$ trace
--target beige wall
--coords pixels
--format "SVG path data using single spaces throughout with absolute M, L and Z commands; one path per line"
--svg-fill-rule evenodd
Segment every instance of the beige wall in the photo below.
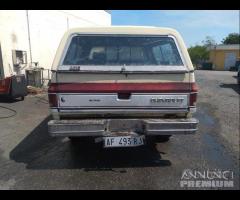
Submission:
M 237 58 L 240 58 L 240 55 L 239 50 L 211 50 L 210 53 L 210 59 L 209 57 L 210 62 L 212 62 L 214 66 L 214 69 L 219 70 L 224 70 L 225 58 L 225 54 L 228 53 L 235 53 Z
M 110 14 L 102 10 L 60 10 L 62 11 L 54 10 L 28 10 L 30 33 L 32 56 L 32 62 L 39 62 L 39 66 L 43 67 L 50 70 L 56 50 L 64 33 L 69 28 L 88 26 L 107 26 L 111 25 L 111 18 Z M 12 59 L 12 49 L 27 51 L 28 62 L 30 62 L 30 57 L 28 36 L 27 19 L 26 10 L 0 10 L 0 40 L 2 52 L 3 62 L 5 77 L 14 74 Z

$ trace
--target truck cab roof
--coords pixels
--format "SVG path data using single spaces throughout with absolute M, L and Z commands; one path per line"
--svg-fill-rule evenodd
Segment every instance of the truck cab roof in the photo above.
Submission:
M 115 34 L 147 34 L 145 35 L 154 34 L 168 35 L 171 34 L 177 34 L 177 32 L 175 29 L 164 27 L 146 26 L 98 26 L 96 27 L 82 27 L 69 29 L 66 33 L 66 35 L 70 35 L 74 33 L 81 33 L 85 32 L 94 33 Z

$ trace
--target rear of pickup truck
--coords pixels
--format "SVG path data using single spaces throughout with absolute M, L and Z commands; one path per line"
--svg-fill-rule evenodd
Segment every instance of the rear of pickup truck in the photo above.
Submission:
M 48 126 L 50 135 L 74 138 L 79 137 L 94 137 L 96 142 L 103 141 L 104 147 L 123 147 L 144 145 L 146 137 L 168 137 L 175 134 L 194 134 L 197 130 L 198 120 L 192 117 L 192 113 L 196 111 L 197 88 L 195 81 L 193 68 L 185 46 L 179 34 L 175 30 L 150 27 L 114 27 L 100 28 L 86 28 L 74 29 L 65 34 L 60 44 L 53 64 L 52 77 L 48 92 L 50 108 L 54 119 L 48 122 Z

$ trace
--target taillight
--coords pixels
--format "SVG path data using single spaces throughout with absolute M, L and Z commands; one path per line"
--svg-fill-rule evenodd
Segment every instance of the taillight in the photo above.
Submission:
M 53 83 L 50 83 L 48 90 L 48 93 L 56 93 L 57 91 L 57 84 Z
M 190 106 L 196 106 L 197 97 L 197 93 L 194 93 L 190 94 Z
M 52 84 L 49 84 L 48 92 L 49 106 L 52 107 L 58 107 L 58 100 L 56 92 L 57 94 L 57 88 L 56 84 L 50 83 Z
M 196 106 L 197 98 L 198 88 L 196 84 L 197 83 L 192 83 L 191 86 L 190 101 L 190 106 Z
M 57 107 L 58 106 L 57 95 L 55 94 L 48 94 L 49 103 L 50 107 Z

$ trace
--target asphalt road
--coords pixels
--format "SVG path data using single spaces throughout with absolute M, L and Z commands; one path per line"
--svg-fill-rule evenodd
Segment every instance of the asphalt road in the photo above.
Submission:
M 50 118 L 47 103 L 44 96 L 34 97 L 29 95 L 24 101 L 6 102 L 1 102 L 0 106 L 5 106 L 18 111 L 14 117 L 0 119 L 0 189 L 219 189 L 214 187 L 181 187 L 180 183 L 184 170 L 188 169 L 202 174 L 208 170 L 212 171 L 231 172 L 233 177 L 228 179 L 234 183 L 234 187 L 220 189 L 239 189 L 239 89 L 236 83 L 235 72 L 196 71 L 196 78 L 200 88 L 198 99 L 198 110 L 195 115 L 200 121 L 198 133 L 194 135 L 174 136 L 166 143 L 159 143 L 155 146 L 119 149 L 102 149 L 95 145 L 72 145 L 68 139 L 52 138 L 47 135 L 47 122 Z M 12 116 L 13 112 L 0 107 L 0 117 Z M 191 181 L 199 180 L 192 177 Z

